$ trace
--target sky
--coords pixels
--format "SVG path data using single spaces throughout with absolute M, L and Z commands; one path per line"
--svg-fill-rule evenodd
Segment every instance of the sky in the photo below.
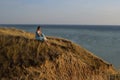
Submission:
M 0 0 L 0 24 L 68 24 L 93 25 L 120 25 L 120 0 Z

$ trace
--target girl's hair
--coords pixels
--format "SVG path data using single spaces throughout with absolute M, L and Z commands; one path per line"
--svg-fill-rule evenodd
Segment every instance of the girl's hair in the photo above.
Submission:
M 38 31 L 40 28 L 40 26 L 38 26 L 37 29 Z

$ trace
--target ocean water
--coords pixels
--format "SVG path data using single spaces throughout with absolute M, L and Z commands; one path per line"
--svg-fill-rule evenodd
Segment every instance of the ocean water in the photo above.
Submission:
M 76 43 L 90 51 L 99 57 L 108 62 L 111 64 L 113 64 L 116 68 L 120 68 L 120 26 L 108 26 L 100 25 L 102 26 L 98 25 L 41 25 L 42 31 L 45 35 L 50 36 L 58 37 L 63 38 L 64 38 L 68 39 Z M 12 27 L 24 30 L 30 32 L 35 33 L 37 26 L 38 25 L 0 25 L 3 27 Z

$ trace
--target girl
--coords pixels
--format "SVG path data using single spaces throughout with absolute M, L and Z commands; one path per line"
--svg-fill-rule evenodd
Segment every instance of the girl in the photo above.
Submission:
M 36 32 L 36 37 L 35 35 L 36 40 L 43 41 L 43 42 L 47 40 L 45 36 L 42 32 L 40 26 L 38 26 Z

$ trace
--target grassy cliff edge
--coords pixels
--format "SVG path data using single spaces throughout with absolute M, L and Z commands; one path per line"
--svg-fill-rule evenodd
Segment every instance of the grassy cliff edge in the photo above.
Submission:
M 21 80 L 107 80 L 111 79 L 111 75 L 114 80 L 119 80 L 117 76 L 116 79 L 114 77 L 117 73 L 115 69 L 113 68 L 112 64 L 110 64 L 99 58 L 90 52 L 76 44 L 68 40 L 59 38 L 52 37 L 48 37 L 47 36 L 49 45 L 47 45 L 43 42 L 38 41 L 34 39 L 34 34 L 20 30 L 19 30 L 12 28 L 0 28 L 0 79 L 3 80 L 12 80 L 16 79 Z

